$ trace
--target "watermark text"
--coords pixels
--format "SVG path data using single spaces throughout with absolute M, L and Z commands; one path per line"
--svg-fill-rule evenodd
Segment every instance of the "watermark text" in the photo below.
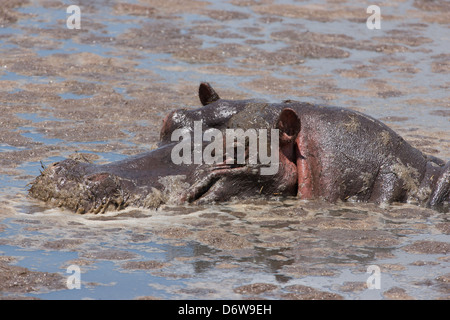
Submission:
M 71 275 L 67 277 L 66 284 L 67 288 L 71 290 L 74 289 L 81 289 L 81 271 L 79 266 L 75 265 L 71 265 L 66 269 L 66 273 L 72 274 Z
M 366 25 L 368 29 L 372 30 L 377 29 L 381 29 L 381 10 L 379 6 L 375 5 L 370 5 L 367 9 L 366 13 L 371 14 L 368 18 L 366 22 Z
M 244 131 L 243 129 L 225 129 L 225 155 L 224 152 L 224 140 L 223 133 L 219 129 L 211 128 L 203 132 L 202 127 L 202 121 L 194 121 L 194 126 L 193 130 L 186 128 L 177 129 L 172 132 L 171 140 L 180 142 L 172 148 L 171 159 L 174 164 L 208 164 L 221 163 L 225 160 L 225 164 L 246 164 L 255 165 L 259 163 L 263 165 L 260 170 L 260 175 L 273 175 L 278 172 L 279 164 L 279 129 L 271 129 L 270 138 L 270 156 L 268 150 L 268 129 L 248 129 Z M 203 148 L 204 142 L 210 142 L 210 143 Z M 193 132 L 193 142 L 192 139 L 192 130 Z
M 75 5 L 71 5 L 66 9 L 67 14 L 72 14 L 67 18 L 66 23 L 66 25 L 68 29 L 81 29 L 81 11 L 79 6 Z

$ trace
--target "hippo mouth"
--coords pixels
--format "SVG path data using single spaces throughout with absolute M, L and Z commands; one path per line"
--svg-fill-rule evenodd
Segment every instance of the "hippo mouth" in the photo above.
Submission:
M 209 179 L 202 181 L 193 187 L 186 197 L 186 200 L 190 203 L 200 203 L 208 198 L 208 196 L 214 189 L 214 187 L 221 178 L 217 177 Z
M 210 165 L 197 171 L 203 176 L 201 178 L 197 178 L 195 183 L 191 186 L 182 198 L 182 200 L 189 203 L 204 204 L 212 202 L 227 201 L 234 197 L 236 197 L 245 192 L 247 194 L 249 189 L 249 185 L 253 184 L 255 175 L 259 175 L 259 170 L 256 165 L 242 164 L 227 164 L 225 162 L 217 164 Z

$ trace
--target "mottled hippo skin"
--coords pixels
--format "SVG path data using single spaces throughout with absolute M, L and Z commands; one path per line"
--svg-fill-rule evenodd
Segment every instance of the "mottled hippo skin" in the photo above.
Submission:
M 300 199 L 324 199 L 332 202 L 345 200 L 381 203 L 410 202 L 448 212 L 450 185 L 450 163 L 424 154 L 410 145 L 388 127 L 375 119 L 360 113 L 336 107 L 321 106 L 289 100 L 275 104 L 252 100 L 222 100 L 209 84 L 201 83 L 198 94 L 204 107 L 192 110 L 177 110 L 170 113 L 163 122 L 160 145 L 157 149 L 125 160 L 103 165 L 97 165 L 68 159 L 54 164 L 47 168 L 35 179 L 30 189 L 30 196 L 82 213 L 89 212 L 102 212 L 108 209 L 121 209 L 129 205 L 156 208 L 165 203 L 205 203 L 243 198 L 269 196 L 296 196 Z M 223 131 L 232 128 L 279 129 L 278 168 L 275 174 L 262 175 L 260 170 L 268 164 L 228 164 L 224 162 L 211 164 L 174 164 L 171 157 L 172 148 L 180 142 L 172 140 L 172 133 L 177 129 L 185 128 L 192 131 L 195 121 L 201 121 L 203 132 L 212 127 Z

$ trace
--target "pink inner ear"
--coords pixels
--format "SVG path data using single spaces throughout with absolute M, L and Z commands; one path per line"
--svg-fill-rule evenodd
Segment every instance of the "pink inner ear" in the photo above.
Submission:
M 293 142 L 296 138 L 299 132 L 301 127 L 300 120 L 296 112 L 290 108 L 286 108 L 281 111 L 278 121 L 277 127 L 280 131 L 280 138 L 281 142 L 286 143 Z

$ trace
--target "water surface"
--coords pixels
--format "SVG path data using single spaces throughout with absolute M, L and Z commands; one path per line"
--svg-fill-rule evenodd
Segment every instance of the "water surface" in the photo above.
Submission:
M 80 30 L 68 30 L 66 25 L 68 1 L 11 1 L 0 14 L 0 224 L 0 264 L 2 268 L 0 296 L 51 299 L 242 299 L 246 298 L 299 299 L 440 299 L 449 297 L 450 252 L 448 215 L 406 204 L 382 208 L 369 204 L 333 204 L 284 199 L 204 206 L 168 207 L 155 211 L 130 208 L 123 212 L 81 216 L 59 209 L 51 208 L 27 197 L 27 185 L 43 167 L 68 157 L 83 155 L 96 162 L 116 161 L 152 148 L 158 140 L 161 121 L 171 109 L 199 107 L 197 88 L 200 81 L 209 81 L 224 98 L 261 98 L 273 102 L 290 99 L 342 106 L 366 113 L 388 124 L 409 142 L 423 151 L 446 160 L 450 159 L 449 38 L 448 3 L 444 1 L 396 1 L 380 4 L 383 19 L 380 30 L 368 30 L 366 24 L 368 2 L 334 1 L 185 1 L 78 1 L 82 14 Z M 70 275 L 66 270 L 71 265 L 80 266 L 81 289 L 67 289 L 66 281 Z M 368 289 L 366 282 L 370 275 L 366 270 L 372 265 L 380 267 L 380 289 Z

